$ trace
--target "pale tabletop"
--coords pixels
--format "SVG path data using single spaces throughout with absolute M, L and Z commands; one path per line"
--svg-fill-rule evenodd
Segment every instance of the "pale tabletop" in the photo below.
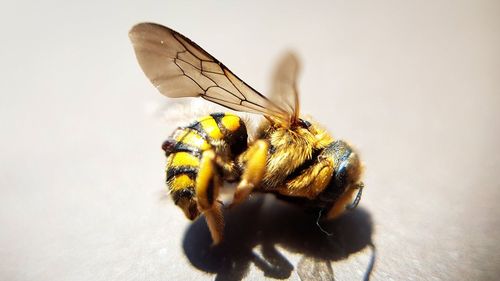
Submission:
M 29 1 L 4 4 L 0 13 L 2 41 L 0 48 L 1 65 L 0 102 L 0 280 L 260 280 L 266 278 L 299 280 L 299 271 L 320 272 L 330 263 L 335 280 L 362 280 L 374 261 L 371 280 L 497 280 L 500 276 L 500 226 L 499 211 L 500 185 L 497 174 L 500 169 L 500 4 L 493 1 L 393 1 L 293 2 L 201 3 L 83 1 L 77 4 L 61 1 Z M 299 54 L 302 64 L 299 87 L 303 112 L 312 116 L 338 138 L 346 139 L 358 149 L 366 167 L 364 195 L 357 210 L 322 226 L 330 235 L 319 230 L 314 216 L 269 197 L 256 196 L 236 209 L 227 212 L 226 243 L 218 249 L 210 248 L 209 234 L 203 219 L 191 223 L 164 193 L 164 155 L 159 147 L 174 127 L 157 112 L 167 101 L 149 84 L 136 61 L 126 32 L 141 20 L 157 22 L 178 30 L 209 51 L 249 84 L 266 94 L 274 61 L 284 51 L 291 48 Z

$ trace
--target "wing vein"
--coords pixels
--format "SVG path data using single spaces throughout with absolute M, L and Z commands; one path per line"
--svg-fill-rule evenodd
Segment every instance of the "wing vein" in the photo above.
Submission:
M 238 111 L 262 114 L 285 125 L 289 122 L 292 103 L 280 104 L 268 99 L 243 81 L 223 64 L 187 37 L 169 28 L 153 23 L 140 23 L 132 28 L 129 34 L 140 65 L 146 75 L 162 94 L 171 98 L 194 97 L 202 97 L 207 100 Z
M 179 57 L 179 53 L 183 53 L 188 52 L 200 61 L 211 62 L 215 63 L 217 62 L 213 60 L 213 57 L 212 60 L 206 60 L 202 59 L 197 56 L 187 48 L 181 40 L 178 40 L 177 37 L 173 36 L 176 40 L 180 44 L 184 47 L 184 51 L 176 53 L 176 59 L 177 59 L 186 63 L 199 70 L 201 75 L 208 79 L 213 83 L 219 88 L 225 91 L 231 95 L 238 99 L 242 99 L 227 89 L 223 87 L 220 85 L 210 77 L 204 74 L 204 70 L 180 58 Z M 182 71 L 185 76 L 189 78 L 193 81 L 204 91 L 204 95 L 207 95 L 207 90 L 215 86 L 212 86 L 206 88 L 208 89 L 203 89 L 193 78 L 186 74 L 184 70 L 176 63 L 177 67 Z M 230 79 L 227 79 L 235 88 L 242 96 L 246 98 Z M 228 77 L 220 73 L 210 72 L 217 75 L 222 75 L 222 76 L 227 78 Z M 200 65 L 202 65 L 201 62 Z
M 186 75 L 185 71 L 179 66 L 176 60 L 174 60 L 175 65 L 180 69 L 183 74 L 183 76 L 187 77 L 188 78 L 194 82 L 202 91 L 206 92 L 206 90 L 194 79 L 190 76 L 188 75 Z

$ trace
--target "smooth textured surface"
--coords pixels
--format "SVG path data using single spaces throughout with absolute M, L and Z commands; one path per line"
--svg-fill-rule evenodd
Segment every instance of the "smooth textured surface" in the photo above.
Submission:
M 257 280 L 266 276 L 296 280 L 308 274 L 307 268 L 322 269 L 323 263 L 311 263 L 303 257 L 331 261 L 336 280 L 360 280 L 369 261 L 371 241 L 378 248 L 372 280 L 497 280 L 500 276 L 500 231 L 499 206 L 500 186 L 497 174 L 500 168 L 500 4 L 496 1 L 329 1 L 314 3 L 237 3 L 216 1 L 199 3 L 83 1 L 75 4 L 62 1 L 22 1 L 4 3 L 0 12 L 1 29 L 0 137 L 0 280 L 207 280 L 227 278 Z M 284 50 L 292 48 L 300 55 L 303 67 L 299 85 L 303 110 L 325 125 L 336 137 L 347 139 L 358 148 L 366 165 L 366 189 L 359 209 L 334 223 L 324 225 L 334 236 L 323 234 L 313 220 L 292 207 L 273 202 L 272 198 L 256 199 L 229 214 L 227 246 L 219 252 L 208 249 L 208 230 L 200 220 L 191 225 L 164 194 L 164 158 L 159 146 L 173 128 L 149 110 L 167 101 L 151 86 L 137 64 L 127 33 L 134 23 L 151 20 L 168 26 L 193 39 L 256 89 L 266 92 L 273 63 Z M 280 265 L 270 270 L 269 264 Z

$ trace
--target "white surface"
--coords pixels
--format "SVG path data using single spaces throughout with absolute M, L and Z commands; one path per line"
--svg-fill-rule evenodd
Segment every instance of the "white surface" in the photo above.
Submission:
M 3 38 L 0 47 L 0 127 L 2 132 L 0 140 L 0 280 L 178 280 L 213 279 L 215 275 L 199 270 L 190 263 L 182 246 L 190 224 L 169 200 L 162 199 L 164 158 L 159 147 L 172 128 L 147 112 L 150 104 L 162 104 L 164 100 L 147 81 L 136 62 L 126 33 L 133 24 L 143 21 L 157 22 L 178 30 L 205 48 L 251 85 L 265 93 L 270 71 L 276 57 L 285 49 L 292 48 L 298 52 L 304 65 L 300 85 L 303 109 L 329 128 L 337 136 L 347 139 L 358 147 L 366 164 L 366 191 L 360 204 L 374 221 L 372 240 L 379 250 L 372 280 L 496 280 L 499 276 L 499 182 L 496 174 L 500 167 L 499 135 L 500 83 L 500 4 L 496 1 L 343 1 L 312 3 L 284 1 L 280 3 L 215 1 L 199 3 L 99 1 L 16 1 L 3 4 L 0 13 L 0 31 Z M 359 280 L 366 261 L 366 249 L 345 260 L 332 263 L 337 280 Z M 264 273 L 251 264 L 248 279 L 260 279 Z M 279 246 L 295 268 L 302 254 L 291 254 Z M 289 278 L 299 279 L 295 270 Z

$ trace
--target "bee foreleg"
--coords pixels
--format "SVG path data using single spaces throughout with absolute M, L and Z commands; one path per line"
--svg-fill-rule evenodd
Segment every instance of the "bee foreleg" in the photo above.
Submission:
M 335 203 L 332 208 L 328 211 L 327 219 L 334 219 L 338 217 L 346 210 L 355 207 L 359 201 L 361 197 L 361 192 L 363 187 L 361 185 L 360 187 L 356 186 L 357 187 L 349 187 L 340 197 Z M 351 204 L 350 203 L 355 196 L 355 194 L 359 194 L 356 197 L 355 202 Z
M 320 159 L 317 163 L 310 166 L 302 173 L 297 176 L 286 183 L 286 188 L 280 190 L 281 194 L 289 196 L 293 196 L 304 197 L 312 199 L 316 197 L 320 193 L 324 190 L 325 187 L 331 180 L 334 168 L 333 162 L 330 159 L 326 158 L 324 159 Z
M 263 140 L 258 140 L 251 145 L 248 151 L 245 156 L 246 160 L 246 165 L 240 181 L 235 191 L 233 201 L 229 207 L 231 207 L 240 203 L 245 200 L 254 188 L 259 185 L 263 177 L 266 168 L 266 164 L 269 146 L 267 142 Z
M 222 241 L 223 235 L 224 222 L 221 208 L 222 204 L 217 200 L 221 183 L 220 179 L 215 166 L 215 153 L 211 150 L 203 152 L 196 181 L 196 197 L 199 211 L 204 214 L 211 234 L 214 246 Z

